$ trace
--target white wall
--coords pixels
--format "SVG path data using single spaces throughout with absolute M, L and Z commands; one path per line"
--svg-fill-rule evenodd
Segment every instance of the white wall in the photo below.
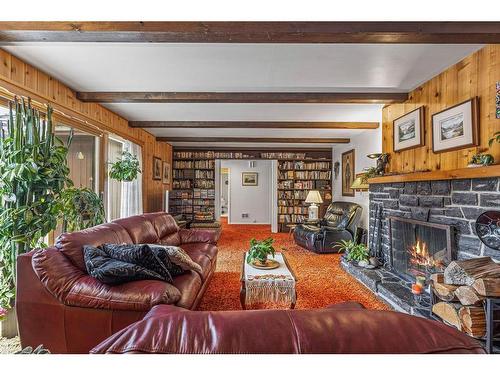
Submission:
M 246 223 L 261 224 L 271 224 L 272 184 L 271 178 L 272 164 L 272 160 L 252 160 L 256 164 L 253 168 L 249 166 L 250 160 L 221 160 L 221 168 L 229 168 L 229 207 L 228 224 Z M 258 172 L 258 186 L 242 186 L 242 172 Z M 242 213 L 248 213 L 248 218 L 242 218 Z
M 355 197 L 342 196 L 342 187 L 341 182 L 342 170 L 342 164 L 341 157 L 343 152 L 353 149 L 355 150 L 355 174 L 362 172 L 364 168 L 375 166 L 376 161 L 365 156 L 371 153 L 378 153 L 382 151 L 382 131 L 381 126 L 377 129 L 373 130 L 368 130 L 352 138 L 349 144 L 333 148 L 332 163 L 332 169 L 335 162 L 340 162 L 338 178 L 333 180 L 333 201 L 346 201 L 358 203 L 363 207 L 363 212 L 361 220 L 361 226 L 368 230 L 369 196 L 369 192 L 355 192 Z

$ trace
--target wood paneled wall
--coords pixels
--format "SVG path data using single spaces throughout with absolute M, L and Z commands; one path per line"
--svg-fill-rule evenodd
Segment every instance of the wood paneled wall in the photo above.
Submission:
M 404 173 L 431 170 L 450 170 L 466 167 L 472 155 L 479 151 L 486 151 L 488 147 L 488 141 L 494 132 L 500 130 L 500 120 L 495 118 L 495 84 L 500 81 L 500 45 L 488 45 L 477 52 L 467 57 L 411 92 L 409 98 L 405 103 L 388 105 L 383 110 L 383 151 L 391 154 L 389 172 Z M 479 142 L 480 146 L 436 154 L 432 152 L 432 129 L 431 118 L 432 114 L 469 99 L 477 95 L 480 101 Z M 425 146 L 397 153 L 393 152 L 393 120 L 421 106 L 425 106 Z M 497 163 L 500 162 L 500 145 L 496 144 L 486 152 L 493 154 Z
M 73 90 L 57 80 L 0 48 L 0 87 L 7 86 L 9 90 L 20 95 L 28 95 L 41 101 L 50 103 L 62 111 L 74 114 L 80 119 L 88 122 L 105 133 L 114 133 L 132 141 L 142 146 L 143 156 L 143 189 L 144 211 L 149 212 L 161 210 L 163 206 L 163 194 L 165 190 L 169 190 L 171 186 L 152 180 L 152 173 L 153 155 L 172 164 L 172 148 L 169 144 L 156 141 L 154 136 L 141 129 L 129 127 L 127 120 L 98 104 L 81 102 L 77 99 Z

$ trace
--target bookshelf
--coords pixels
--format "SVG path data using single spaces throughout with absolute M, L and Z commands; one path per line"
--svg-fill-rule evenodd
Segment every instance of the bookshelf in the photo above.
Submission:
M 322 206 L 328 205 L 331 201 L 331 160 L 321 159 L 290 158 L 286 160 L 278 160 L 278 226 L 280 232 L 288 231 L 287 225 L 304 222 L 308 214 L 308 205 L 304 202 L 308 194 L 309 190 L 318 190 L 320 193 L 324 202 Z
M 324 202 L 320 209 L 331 202 L 331 150 L 309 150 L 302 152 L 284 150 L 277 152 L 271 152 L 267 150 L 216 150 L 174 149 L 173 156 L 173 178 L 172 191 L 170 195 L 170 213 L 175 214 L 183 214 L 187 220 L 198 221 L 214 221 L 215 211 L 215 159 L 255 159 L 278 160 L 278 227 L 281 232 L 288 231 L 287 224 L 296 224 L 304 221 L 308 214 L 308 207 L 304 202 L 309 190 L 319 190 Z

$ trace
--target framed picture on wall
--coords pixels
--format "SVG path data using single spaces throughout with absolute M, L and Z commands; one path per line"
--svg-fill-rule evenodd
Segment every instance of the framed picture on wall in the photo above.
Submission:
M 425 144 L 424 123 L 424 107 L 422 106 L 398 118 L 393 121 L 393 129 L 394 151 L 397 152 L 422 146 Z
M 152 176 L 153 174 L 153 180 L 161 180 L 162 178 L 162 162 L 160 158 L 154 157 L 153 158 L 153 171 Z
M 478 98 L 476 97 L 432 115 L 433 151 L 435 153 L 461 149 L 478 145 L 478 128 L 479 124 L 478 111 Z
M 342 153 L 342 196 L 355 196 L 355 190 L 351 188 L 351 186 L 355 178 L 355 150 L 353 149 Z
M 163 184 L 170 184 L 170 163 L 163 161 L 163 167 L 162 180 Z
M 242 172 L 242 185 L 245 186 L 258 186 L 258 173 L 256 172 Z

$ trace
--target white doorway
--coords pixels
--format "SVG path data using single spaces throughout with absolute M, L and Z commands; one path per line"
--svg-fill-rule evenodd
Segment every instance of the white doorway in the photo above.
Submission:
M 220 217 L 228 217 L 229 209 L 229 178 L 230 168 L 220 168 L 220 204 L 221 208 L 220 213 Z

